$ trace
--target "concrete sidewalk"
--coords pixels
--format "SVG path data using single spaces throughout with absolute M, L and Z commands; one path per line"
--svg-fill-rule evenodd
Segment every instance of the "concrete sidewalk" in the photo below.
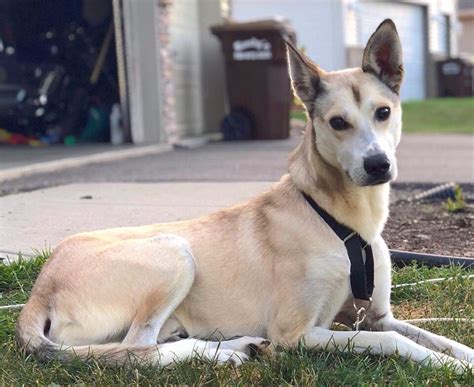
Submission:
M 35 249 L 50 249 L 67 236 L 79 232 L 112 227 L 141 225 L 196 217 L 247 199 L 266 189 L 286 172 L 288 154 L 300 141 L 300 137 L 293 137 L 288 140 L 232 143 L 211 143 L 198 149 L 181 150 L 98 163 L 45 174 L 41 173 L 3 183 L 1 189 L 9 195 L 0 197 L 0 257 L 14 258 L 19 251 L 29 254 Z M 397 182 L 443 182 L 452 181 L 468 183 L 474 182 L 474 136 L 463 135 L 405 135 L 398 152 L 400 174 Z M 28 193 L 12 194 L 17 190 L 37 189 Z M 37 187 L 60 187 L 45 189 Z M 160 183 L 148 184 L 143 181 Z M 169 181 L 182 181 L 175 184 Z
M 63 239 L 76 233 L 107 228 L 144 225 L 154 223 L 176 221 L 198 217 L 241 202 L 269 189 L 274 182 L 207 182 L 195 183 L 102 183 L 74 184 L 0 197 L 0 260 L 15 260 L 19 252 L 28 255 L 33 255 L 35 250 L 51 250 Z M 391 200 L 405 198 L 407 194 L 406 190 L 395 187 L 392 191 Z
M 123 226 L 134 226 L 194 218 L 245 200 L 269 188 L 272 183 L 266 182 L 253 182 L 249 183 L 194 183 L 118 184 L 107 183 L 97 184 L 76 184 L 8 196 L 0 198 L 0 258 L 7 260 L 14 260 L 19 252 L 30 255 L 35 250 L 49 250 L 55 247 L 57 243 L 66 237 L 79 232 Z

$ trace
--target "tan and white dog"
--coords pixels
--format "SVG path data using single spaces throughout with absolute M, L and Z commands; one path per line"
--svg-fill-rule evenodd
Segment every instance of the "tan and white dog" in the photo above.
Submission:
M 288 54 L 293 89 L 306 106 L 309 118 L 302 143 L 290 157 L 289 172 L 269 191 L 243 204 L 194 220 L 129 228 L 118 228 L 75 235 L 60 243 L 44 267 L 18 320 L 17 335 L 19 344 L 28 351 L 45 358 L 71 359 L 75 356 L 86 359 L 89 355 L 104 356 L 110 363 L 127 364 L 132 352 L 139 360 L 162 366 L 197 356 L 238 364 L 270 344 L 292 346 L 303 340 L 306 346 L 330 350 L 337 349 L 386 355 L 397 354 L 434 367 L 450 362 L 460 372 L 474 363 L 474 351 L 466 346 L 395 319 L 390 310 L 391 265 L 388 249 L 380 235 L 388 215 L 389 183 L 396 175 L 395 149 L 401 136 L 401 111 L 399 93 L 403 73 L 401 45 L 394 23 L 386 19 L 371 37 L 364 52 L 362 68 L 327 73 L 289 45 Z M 356 320 L 349 277 L 350 263 L 344 244 L 307 202 L 302 193 L 309 196 L 341 223 L 351 228 L 372 245 L 375 264 L 375 286 L 372 305 L 367 314 L 362 332 L 329 330 L 334 320 L 350 324 Z

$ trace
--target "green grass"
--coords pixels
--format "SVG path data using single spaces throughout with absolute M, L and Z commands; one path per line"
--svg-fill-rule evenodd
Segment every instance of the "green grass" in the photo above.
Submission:
M 464 211 L 466 208 L 466 204 L 462 189 L 460 185 L 456 185 L 454 191 L 454 199 L 450 198 L 447 199 L 447 201 L 443 203 L 443 207 L 449 212 L 454 213 Z
M 437 98 L 418 101 L 413 101 L 402 103 L 403 113 L 403 132 L 408 133 L 474 133 L 474 98 Z M 293 111 L 290 117 L 306 121 L 305 113 L 299 111 Z
M 292 110 L 290 114 L 291 118 L 294 119 L 306 122 L 307 119 L 306 114 L 304 111 L 298 110 Z
M 397 357 L 382 358 L 369 355 L 358 355 L 337 353 L 331 354 L 301 347 L 253 360 L 236 369 L 229 366 L 217 367 L 212 362 L 199 360 L 179 364 L 173 369 L 160 369 L 156 367 L 135 366 L 114 368 L 94 359 L 87 363 L 79 361 L 64 365 L 56 361 L 42 362 L 21 352 L 14 342 L 14 326 L 19 311 L 0 311 L 0 385 L 23 384 L 68 384 L 72 383 L 108 385 L 113 384 L 142 384 L 146 385 L 183 384 L 199 385 L 204 384 L 220 385 L 225 384 L 240 385 L 247 384 L 272 385 L 293 384 L 306 385 L 377 384 L 416 385 L 423 384 L 434 385 L 472 385 L 474 381 L 470 371 L 458 376 L 448 367 L 437 369 L 421 367 L 414 363 Z M 419 317 L 420 313 L 430 316 L 474 318 L 472 298 L 472 281 L 461 277 L 469 272 L 459 268 L 430 269 L 423 267 L 412 266 L 394 270 L 394 283 L 412 282 L 430 278 L 454 276 L 454 280 L 438 284 L 425 284 L 412 288 L 394 289 L 393 298 L 395 313 L 402 318 Z M 24 261 L 8 266 L 0 265 L 0 304 L 23 303 L 27 298 L 33 283 L 47 257 L 43 255 L 31 261 Z M 474 333 L 471 324 L 450 323 L 425 324 L 430 330 L 462 342 L 470 346 L 474 346 Z
M 403 104 L 403 130 L 406 132 L 429 133 L 474 133 L 474 98 L 437 98 L 421 101 L 417 101 L 407 102 Z

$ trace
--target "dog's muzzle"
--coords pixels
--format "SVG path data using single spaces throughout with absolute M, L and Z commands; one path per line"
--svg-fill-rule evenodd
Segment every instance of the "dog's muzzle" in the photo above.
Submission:
M 384 153 L 374 155 L 364 158 L 363 163 L 364 169 L 367 175 L 366 185 L 375 185 L 382 184 L 388 182 L 392 179 L 391 166 L 390 161 Z

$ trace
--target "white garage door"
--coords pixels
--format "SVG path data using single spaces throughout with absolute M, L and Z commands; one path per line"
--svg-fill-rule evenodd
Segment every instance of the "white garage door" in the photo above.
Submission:
M 426 96 L 425 84 L 426 76 L 424 16 L 422 7 L 416 5 L 391 3 L 385 2 L 361 2 L 357 13 L 358 35 L 359 44 L 364 46 L 375 29 L 383 20 L 389 17 L 395 22 L 402 42 L 404 61 L 405 76 L 401 91 L 401 96 L 402 100 L 411 100 L 424 99 Z
M 342 22 L 342 2 L 334 0 L 232 0 L 232 18 L 238 21 L 246 21 L 258 19 L 282 18 L 290 22 L 296 33 L 297 45 L 305 48 L 306 54 L 326 70 L 341 70 L 345 64 L 344 37 L 344 30 L 341 26 Z

